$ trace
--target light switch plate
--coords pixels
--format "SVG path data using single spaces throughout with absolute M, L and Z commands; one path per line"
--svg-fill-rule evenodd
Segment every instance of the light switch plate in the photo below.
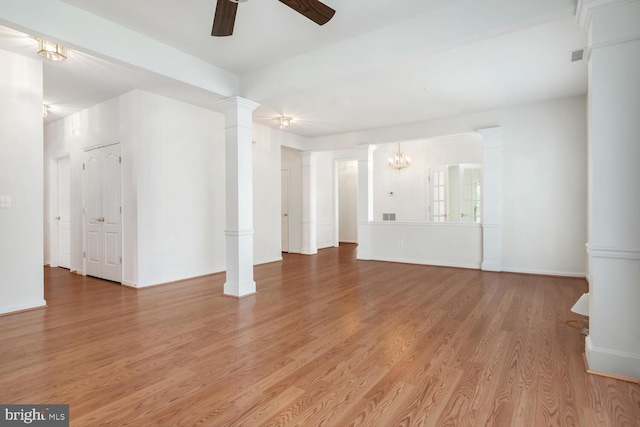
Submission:
M 11 196 L 0 196 L 0 208 L 11 208 Z

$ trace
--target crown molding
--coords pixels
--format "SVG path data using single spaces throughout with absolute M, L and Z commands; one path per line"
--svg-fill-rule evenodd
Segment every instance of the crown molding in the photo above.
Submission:
M 582 27 L 586 29 L 590 27 L 593 14 L 604 10 L 613 8 L 638 1 L 640 0 L 578 0 L 576 11 L 576 19 L 578 24 Z

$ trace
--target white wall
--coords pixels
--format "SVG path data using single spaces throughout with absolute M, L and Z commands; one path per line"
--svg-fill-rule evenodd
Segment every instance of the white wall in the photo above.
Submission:
M 137 182 L 138 276 L 138 287 L 178 280 L 225 270 L 224 201 L 224 117 L 218 113 L 167 98 L 140 91 L 133 91 L 122 98 L 126 103 L 126 110 L 137 115 L 135 140 L 124 142 L 135 147 L 133 160 Z
M 477 269 L 481 268 L 482 256 L 482 227 L 478 224 L 454 223 L 411 222 L 376 221 L 370 224 L 371 246 L 371 259 L 401 262 Z
M 139 287 L 168 282 L 225 270 L 225 247 L 224 116 L 216 112 L 142 91 L 134 91 L 45 126 L 47 177 L 53 178 L 53 158 L 70 153 L 72 180 L 72 269 L 82 271 L 82 158 L 86 148 L 120 142 L 123 159 L 123 283 Z M 266 139 L 260 146 L 254 146 L 255 209 L 260 215 L 254 213 L 255 243 L 255 262 L 267 262 L 280 259 L 279 216 L 279 167 L 280 144 Z M 47 182 L 47 193 L 52 190 Z
M 0 195 L 11 199 L 11 207 L 0 207 L 0 313 L 6 313 L 45 305 L 43 269 L 43 137 L 42 116 L 43 86 L 42 65 L 40 61 L 0 50 L 0 129 Z
M 255 232 L 254 237 L 254 263 L 259 264 L 281 260 L 281 172 L 281 144 L 282 132 L 263 126 L 254 124 L 253 137 L 253 206 L 254 212 L 253 219 Z
M 350 148 L 363 140 L 377 145 L 400 141 L 414 141 L 446 135 L 471 134 L 478 129 L 499 126 L 503 128 L 501 187 L 502 200 L 502 270 L 533 273 L 584 276 L 586 271 L 585 244 L 587 240 L 587 164 L 586 97 L 568 98 L 457 117 L 383 129 L 316 139 L 312 143 L 331 149 Z M 384 180 L 384 165 L 374 177 L 374 192 L 384 199 L 386 191 L 393 190 L 402 195 L 412 184 L 401 187 L 388 176 Z M 395 202 L 393 206 L 381 204 L 376 217 L 391 207 L 397 207 L 396 212 L 404 212 L 407 207 Z M 382 157 L 385 163 L 388 155 L 378 154 L 376 149 L 374 165 L 380 164 L 375 159 Z M 413 200 L 407 203 L 423 203 Z
M 378 144 L 374 154 L 374 198 L 373 207 L 375 220 L 382 220 L 382 213 L 396 213 L 396 221 L 419 221 L 428 219 L 428 186 L 429 168 L 436 166 L 443 166 L 464 163 L 482 163 L 482 147 L 480 134 L 474 133 L 465 134 L 403 142 L 400 149 L 411 158 L 411 166 L 401 171 L 397 171 L 390 168 L 387 163 L 388 158 L 394 156 L 398 149 L 397 143 L 390 143 Z

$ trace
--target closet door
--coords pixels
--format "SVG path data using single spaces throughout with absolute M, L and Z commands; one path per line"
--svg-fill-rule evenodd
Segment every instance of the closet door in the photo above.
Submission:
M 120 146 L 118 144 L 87 151 L 85 155 L 84 169 L 85 207 L 85 248 L 86 274 L 112 281 L 121 282 L 122 276 L 121 241 L 121 167 Z

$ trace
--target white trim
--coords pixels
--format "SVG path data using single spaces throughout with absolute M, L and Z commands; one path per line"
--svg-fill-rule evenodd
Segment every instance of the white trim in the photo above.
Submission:
M 42 300 L 35 301 L 30 303 L 14 305 L 12 306 L 0 306 L 0 314 L 8 314 L 37 308 L 46 307 L 46 300 L 42 299 Z
M 255 234 L 254 229 L 245 229 L 243 230 L 225 230 L 225 236 L 233 236 L 237 237 L 248 236 L 252 236 Z
M 238 96 L 232 96 L 222 100 L 217 103 L 218 107 L 225 108 L 237 106 L 242 107 L 248 109 L 254 110 L 260 106 L 260 104 L 245 98 Z
M 548 270 L 526 269 L 516 268 L 502 267 L 501 272 L 529 274 L 545 276 L 556 276 L 572 278 L 578 278 L 582 279 L 586 278 L 586 273 L 582 272 L 566 272 Z
M 482 223 L 482 228 L 485 229 L 498 229 L 502 226 L 500 224 L 496 224 Z
M 359 225 L 372 225 L 395 226 L 393 225 L 416 227 L 449 227 L 454 228 L 458 227 L 467 228 L 481 228 L 483 224 L 479 223 L 453 222 L 418 221 L 384 221 L 376 220 L 367 222 L 359 223 Z
M 632 378 L 640 378 L 640 355 L 617 351 L 609 349 L 597 347 L 593 343 L 590 335 L 585 338 L 585 354 L 589 369 L 595 371 L 614 374 Z
M 277 257 L 270 259 L 257 261 L 256 263 L 254 260 L 254 266 L 265 264 L 273 263 L 274 262 L 278 262 L 283 260 L 282 256 L 278 257 Z M 217 272 L 215 273 L 210 273 L 213 274 L 219 273 L 221 272 Z
M 587 244 L 586 246 L 588 254 L 593 258 L 617 259 L 630 260 L 640 260 L 640 250 L 631 249 L 625 248 L 602 246 Z
M 371 256 L 369 260 L 380 261 L 402 263 L 410 264 L 427 265 L 442 267 L 449 267 L 471 269 L 479 270 L 482 266 L 479 264 L 467 264 L 463 263 L 447 262 L 428 260 L 421 259 L 403 258 L 392 257 L 386 258 L 375 256 Z
M 136 283 L 126 281 L 122 281 L 121 283 L 124 287 L 125 286 L 136 289 L 140 288 L 135 284 Z
M 84 163 L 84 153 L 97 149 L 111 146 L 121 144 L 121 140 L 117 140 L 113 142 L 103 143 L 99 143 L 85 147 L 83 149 L 83 154 L 82 163 Z
M 631 3 L 639 0 L 578 0 L 576 11 L 576 22 L 581 26 L 586 29 L 590 27 L 593 14 L 597 12 Z
M 589 58 L 590 58 L 592 51 L 603 48 L 616 45 L 621 44 L 632 42 L 640 40 L 640 35 L 635 35 L 633 36 L 623 37 L 614 39 L 609 41 L 592 44 L 589 50 Z
M 481 269 L 484 271 L 497 272 L 502 272 L 500 264 L 496 263 L 488 262 L 483 261 L 481 265 Z

